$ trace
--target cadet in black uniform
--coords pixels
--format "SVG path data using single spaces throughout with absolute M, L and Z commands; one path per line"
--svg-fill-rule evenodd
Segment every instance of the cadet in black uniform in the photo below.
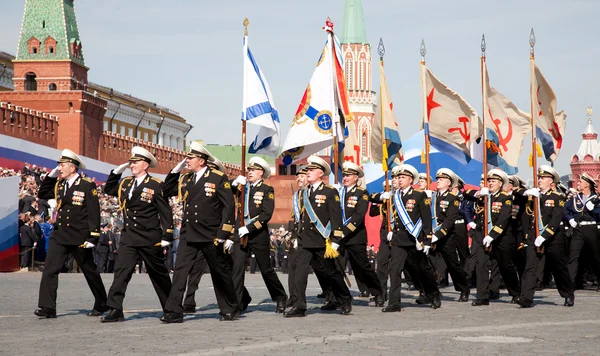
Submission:
M 171 288 L 171 283 L 169 272 L 164 263 L 163 248 L 171 244 L 173 237 L 173 213 L 168 201 L 162 194 L 163 183 L 160 179 L 153 177 L 148 173 L 148 169 L 157 166 L 156 158 L 147 150 L 139 146 L 133 148 L 129 161 L 112 170 L 107 180 L 104 190 L 106 194 L 117 197 L 120 208 L 123 214 L 124 226 L 121 235 L 119 250 L 120 257 L 115 267 L 113 283 L 109 291 L 108 300 L 109 313 L 100 320 L 104 322 L 115 322 L 124 320 L 123 309 L 123 302 L 127 287 L 139 258 L 143 260 L 149 277 L 164 311 Z M 131 170 L 132 175 L 121 179 L 123 173 L 128 166 Z
M 376 258 L 376 272 L 382 288 L 384 301 L 387 301 L 388 297 L 389 264 L 391 255 L 391 243 L 387 239 L 388 232 L 387 219 L 387 205 L 379 200 L 380 193 L 374 193 L 370 195 L 369 200 L 371 204 L 369 211 L 369 216 L 380 216 L 381 223 L 380 232 L 380 238 L 379 249 Z M 390 181 L 390 188 L 392 184 Z
M 522 280 L 522 293 L 519 305 L 524 308 L 532 307 L 537 279 L 537 267 L 542 255 L 546 255 L 546 262 L 554 277 L 558 292 L 565 300 L 564 306 L 574 306 L 574 284 L 570 278 L 567 266 L 568 261 L 566 240 L 564 234 L 563 229 L 560 225 L 564 214 L 564 197 L 551 189 L 552 183 L 556 184 L 561 181 L 559 174 L 551 166 L 539 166 L 537 175 L 539 188 L 528 189 L 525 193 L 529 198 L 527 209 L 527 233 L 526 237 L 527 247 L 526 255 L 527 261 Z M 538 224 L 538 219 L 533 213 L 534 205 L 539 198 L 539 213 L 542 227 L 536 237 L 534 224 Z M 534 195 L 537 199 L 532 199 Z
M 247 178 L 241 175 L 233 181 L 232 185 L 237 188 L 238 194 L 245 190 L 244 199 L 242 203 L 244 226 L 238 227 L 238 235 L 240 239 L 234 244 L 232 253 L 233 259 L 232 275 L 238 299 L 241 303 L 244 298 L 244 282 L 246 262 L 250 253 L 254 254 L 263 279 L 273 301 L 277 303 L 275 312 L 280 313 L 285 312 L 287 296 L 283 287 L 270 261 L 270 237 L 268 229 L 268 225 L 274 210 L 274 188 L 262 181 L 270 176 L 271 171 L 269 165 L 264 159 L 255 156 L 250 159 L 247 169 Z
M 341 199 L 343 232 L 342 247 L 343 254 L 348 253 L 348 257 L 353 271 L 357 279 L 364 283 L 367 288 L 368 293 L 373 296 L 376 306 L 380 307 L 384 307 L 384 295 L 381 284 L 367 256 L 367 233 L 364 220 L 369 206 L 369 196 L 367 191 L 357 185 L 358 179 L 364 177 L 364 172 L 359 166 L 351 162 L 343 162 L 343 177 L 342 181 L 343 187 L 341 191 Z
M 302 194 L 303 206 L 299 225 L 296 275 L 295 281 L 297 296 L 293 309 L 285 314 L 286 317 L 300 317 L 305 316 L 306 308 L 306 294 L 307 280 L 311 264 L 313 260 L 324 266 L 329 277 L 331 288 L 336 299 L 341 304 L 342 314 L 347 316 L 351 312 L 353 299 L 343 277 L 335 259 L 339 245 L 343 236 L 342 229 L 340 198 L 336 189 L 323 183 L 321 178 L 328 176 L 331 172 L 329 164 L 317 156 L 310 156 L 308 160 L 307 173 L 307 186 Z
M 77 262 L 85 277 L 95 299 L 94 307 L 88 316 L 99 316 L 107 310 L 107 295 L 95 262 L 92 249 L 97 244 L 100 234 L 100 209 L 96 184 L 92 180 L 80 176 L 78 170 L 86 168 L 80 157 L 70 150 L 66 149 L 62 151 L 58 166 L 44 179 L 39 190 L 38 197 L 45 200 L 56 199 L 58 212 L 53 232 L 51 236 L 44 270 L 42 274 L 39 293 L 38 309 L 34 312 L 37 316 L 49 318 L 56 318 L 56 303 L 58 284 L 58 276 L 68 256 L 72 255 Z
M 511 227 L 512 197 L 501 189 L 508 181 L 508 177 L 505 172 L 498 169 L 493 169 L 488 172 L 488 188 L 483 188 L 475 195 L 483 201 L 483 196 L 489 194 L 489 199 L 491 227 L 485 237 L 480 241 L 482 245 L 477 245 L 477 287 L 478 294 L 477 299 L 471 304 L 474 306 L 489 305 L 489 289 L 490 285 L 489 270 L 490 260 L 497 260 L 501 275 L 509 293 L 513 298 L 513 302 L 519 302 L 520 294 L 520 288 L 516 268 L 512 260 L 515 243 Z M 483 209 L 478 213 L 478 221 L 483 222 Z M 477 230 L 482 231 L 482 224 L 478 223 Z M 481 238 L 482 234 L 476 234 L 476 238 Z
M 468 239 L 469 235 L 473 235 L 467 230 L 467 226 L 473 229 L 474 222 L 473 221 L 475 213 L 474 212 L 473 202 L 470 201 L 464 198 L 463 193 L 465 183 L 459 176 L 458 179 L 457 184 L 453 186 L 452 191 L 458 198 L 460 202 L 459 205 L 459 214 L 458 218 L 455 222 L 455 237 L 457 244 L 457 248 L 461 269 L 465 271 L 465 266 L 470 254 Z M 466 272 L 465 273 L 465 277 L 469 286 L 470 286 L 470 280 Z
M 167 312 L 160 320 L 167 323 L 183 322 L 183 311 L 182 300 L 186 288 L 188 276 L 196 261 L 202 255 L 208 264 L 222 320 L 236 320 L 239 313 L 238 303 L 231 273 L 231 264 L 226 253 L 233 247 L 233 226 L 235 204 L 230 184 L 224 173 L 208 167 L 207 162 L 212 155 L 197 142 L 192 142 L 186 161 L 182 161 L 170 172 L 165 181 L 163 192 L 165 197 L 178 195 L 183 205 L 184 212 L 172 288 L 165 308 Z M 190 172 L 183 175 L 179 173 L 186 163 Z
M 405 164 L 392 168 L 393 186 L 396 190 L 394 194 L 387 192 L 371 198 L 381 204 L 387 199 L 392 199 L 393 230 L 387 234 L 387 240 L 392 242 L 391 251 L 390 271 L 391 283 L 388 306 L 382 309 L 383 312 L 401 312 L 401 273 L 405 268 L 418 286 L 422 288 L 426 299 L 431 302 L 431 309 L 441 308 L 441 295 L 437 285 L 432 267 L 428 264 L 426 255 L 430 250 L 432 219 L 430 207 L 430 201 L 425 192 L 412 188 L 413 181 L 419 177 L 419 173 L 414 167 Z
M 525 238 L 526 233 L 525 231 L 529 222 L 525 212 L 528 199 L 525 195 L 526 187 L 525 183 L 520 177 L 513 175 L 509 177 L 509 183 L 506 188 L 506 192 L 512 195 L 512 202 L 513 204 L 511 213 L 512 221 L 511 225 L 513 234 L 515 238 L 515 244 L 516 248 L 513 254 L 513 260 L 517 269 L 520 278 L 522 278 L 525 268 L 527 258 L 526 255 L 527 248 L 525 248 L 526 243 Z
M 459 216 L 460 199 L 449 190 L 458 183 L 458 178 L 451 169 L 441 168 L 436 172 L 437 186 L 436 212 L 437 224 L 431 243 L 436 245 L 436 250 L 440 251 L 452 279 L 456 291 L 460 292 L 459 302 L 467 302 L 470 292 L 470 286 L 467 280 L 466 272 L 461 267 L 457 255 L 458 246 L 455 228 L 455 224 Z
M 297 292 L 295 288 L 295 277 L 297 264 L 296 262 L 296 258 L 298 242 L 298 232 L 302 209 L 302 200 L 303 190 L 306 184 L 306 165 L 301 165 L 296 173 L 296 181 L 298 189 L 294 194 L 292 198 L 292 210 L 293 226 L 291 238 L 291 246 L 288 252 L 288 284 L 289 296 L 286 307 L 293 307 L 293 304 L 297 298 Z
M 579 257 L 584 247 L 589 251 L 590 264 L 597 277 L 600 278 L 600 268 L 599 239 L 600 235 L 597 228 L 600 217 L 600 203 L 598 197 L 595 192 L 597 188 L 596 184 L 593 178 L 584 172 L 577 183 L 577 189 L 579 193 L 568 200 L 565 206 L 565 219 L 573 229 L 570 246 L 570 254 L 568 266 L 571 279 L 574 283 L 576 278 L 579 262 Z

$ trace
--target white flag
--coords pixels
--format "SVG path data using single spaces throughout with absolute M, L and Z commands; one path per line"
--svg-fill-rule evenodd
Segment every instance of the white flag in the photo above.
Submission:
M 536 122 L 536 134 L 544 153 L 545 158 L 551 162 L 555 161 L 561 149 L 566 126 L 566 114 L 562 111 L 556 114 L 556 96 L 552 89 L 535 63 L 533 63 L 533 71 L 531 81 L 531 100 Z
M 243 47 L 244 67 L 243 82 L 243 99 L 242 120 L 246 120 L 249 123 L 260 126 L 259 132 L 247 151 L 253 154 L 264 154 L 273 157 L 277 157 L 279 153 L 280 137 L 280 123 L 279 116 L 274 104 L 269 86 L 263 74 L 255 60 L 248 46 L 248 37 L 245 35 Z

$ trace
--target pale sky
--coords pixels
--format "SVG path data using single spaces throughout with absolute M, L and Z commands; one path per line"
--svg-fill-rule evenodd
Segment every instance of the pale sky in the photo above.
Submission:
M 243 18 L 250 18 L 250 46 L 270 85 L 282 123 L 282 136 L 286 134 L 327 37 L 321 29 L 328 15 L 341 30 L 344 0 L 235 0 L 217 1 L 195 0 L 116 0 L 88 1 L 76 0 L 75 4 L 86 64 L 90 69 L 89 80 L 170 108 L 181 113 L 194 127 L 188 139 L 202 139 L 207 143 L 240 144 L 240 130 Z M 558 97 L 558 110 L 564 109 L 567 114 L 567 136 L 555 167 L 563 174 L 570 173 L 568 162 L 578 149 L 586 122 L 586 107 L 595 106 L 594 124 L 600 131 L 600 87 L 594 84 L 599 82 L 600 33 L 597 24 L 600 13 L 600 0 L 506 0 L 502 1 L 456 0 L 405 1 L 397 0 L 363 0 L 363 8 L 367 37 L 373 48 L 374 89 L 378 91 L 377 43 L 382 36 L 386 47 L 386 73 L 403 139 L 411 136 L 420 127 L 419 66 L 419 46 L 423 37 L 427 47 L 427 65 L 440 80 L 463 96 L 481 114 L 480 39 L 485 32 L 487 44 L 487 63 L 491 84 L 525 111 L 529 112 L 529 32 L 533 26 L 537 38 L 536 53 L 537 63 Z M 25 0 L 4 0 L 0 17 L 0 50 L 15 54 Z M 530 141 L 526 141 L 520 164 L 520 175 L 526 178 L 531 176 L 527 158 Z

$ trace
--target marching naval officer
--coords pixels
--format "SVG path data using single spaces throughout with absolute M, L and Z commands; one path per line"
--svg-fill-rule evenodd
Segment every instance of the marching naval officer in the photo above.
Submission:
M 57 205 L 57 216 L 53 232 L 50 239 L 46 262 L 40 285 L 38 306 L 40 308 L 33 313 L 39 317 L 56 318 L 56 303 L 58 284 L 58 276 L 69 254 L 77 261 L 95 298 L 95 303 L 93 309 L 87 316 L 101 316 L 107 309 L 107 295 L 95 262 L 92 249 L 97 244 L 100 234 L 100 209 L 97 188 L 94 182 L 88 178 L 81 177 L 78 170 L 86 168 L 80 157 L 70 150 L 64 149 L 58 162 L 59 166 L 52 170 L 43 181 L 38 194 L 39 199 L 56 199 Z
M 262 180 L 269 177 L 271 173 L 270 165 L 263 159 L 255 156 L 250 159 L 247 169 L 247 177 L 239 176 L 232 182 L 232 186 L 236 187 L 239 194 L 245 190 L 244 199 L 242 203 L 244 225 L 238 228 L 239 241 L 234 244 L 232 254 L 233 260 L 232 275 L 239 302 L 244 300 L 244 282 L 246 262 L 250 253 L 254 254 L 265 284 L 273 301 L 277 302 L 276 313 L 281 313 L 285 312 L 287 296 L 284 288 L 270 262 L 270 240 L 268 225 L 274 210 L 274 189 Z M 247 242 L 242 246 L 241 240 L 246 238 Z
M 113 284 L 109 290 L 108 301 L 109 313 L 100 320 L 104 322 L 115 322 L 124 320 L 123 309 L 123 302 L 128 284 L 135 269 L 137 262 L 140 258 L 144 261 L 148 274 L 164 311 L 171 287 L 171 282 L 168 271 L 164 263 L 163 248 L 169 245 L 173 239 L 173 213 L 168 201 L 162 194 L 163 182 L 159 179 L 150 175 L 148 170 L 157 166 L 156 158 L 147 150 L 139 146 L 132 149 L 132 154 L 128 162 L 121 165 L 111 171 L 105 186 L 104 192 L 109 195 L 117 197 L 119 206 L 123 214 L 124 226 L 121 235 L 119 247 L 119 258 L 115 267 Z M 126 168 L 130 168 L 132 175 L 121 179 L 122 175 Z
M 233 230 L 235 203 L 230 184 L 225 174 L 208 166 L 211 155 L 204 147 L 196 142 L 192 142 L 186 158 L 173 169 L 166 178 L 163 190 L 164 197 L 178 196 L 183 206 L 183 217 L 172 287 L 165 309 L 166 313 L 160 320 L 167 323 L 179 323 L 183 321 L 183 308 L 182 301 L 190 272 L 197 260 L 203 256 L 208 264 L 222 321 L 236 320 L 239 313 L 237 297 L 233 283 L 228 252 L 233 245 Z M 180 172 L 187 165 L 189 172 L 181 176 Z

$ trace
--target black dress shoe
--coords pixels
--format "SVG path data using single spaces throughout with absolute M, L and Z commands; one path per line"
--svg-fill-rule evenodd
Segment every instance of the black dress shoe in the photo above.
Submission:
M 104 313 L 104 311 L 99 311 L 94 309 L 94 310 L 91 311 L 87 313 L 87 316 L 94 317 L 102 316 Z
M 364 291 L 360 293 L 359 297 L 364 298 L 368 298 L 370 295 L 370 293 L 366 291 Z
M 417 299 L 415 301 L 417 304 L 422 305 L 431 304 L 433 300 L 430 298 L 421 293 Z
M 569 297 L 565 298 L 564 306 L 570 307 L 574 306 L 574 295 L 573 297 Z
M 167 312 L 163 314 L 163 315 L 160 319 L 161 322 L 168 323 L 182 323 L 183 321 L 183 313 L 169 312 Z
M 476 300 L 472 302 L 472 306 L 485 306 L 489 305 L 489 300 L 487 299 L 476 299 Z
M 101 318 L 101 322 L 105 323 L 106 322 L 115 322 L 124 321 L 124 315 L 122 311 L 120 310 L 115 309 L 111 309 L 107 315 Z
M 352 310 L 352 305 L 353 301 L 351 297 L 351 299 L 345 303 L 341 306 L 341 315 L 350 315 L 350 314 Z
M 535 290 L 538 291 L 542 291 L 544 290 L 544 286 L 542 282 L 541 281 L 537 281 L 536 283 Z
M 279 301 L 277 301 L 276 309 L 275 312 L 278 313 L 284 313 L 286 309 L 287 302 L 287 298 Z
M 320 310 L 327 311 L 332 311 L 337 309 L 341 306 L 340 305 L 334 302 L 330 301 L 324 305 L 320 307 Z
M 496 292 L 489 291 L 489 300 L 496 300 L 500 299 L 500 294 Z
M 432 308 L 430 309 L 437 309 L 441 307 L 441 293 L 437 293 L 433 298 L 433 300 L 430 307 Z
M 55 318 L 57 317 L 56 312 L 56 310 L 54 309 L 42 307 L 42 308 L 35 310 L 34 313 L 36 316 L 44 318 Z
M 221 321 L 230 321 L 237 320 L 237 319 L 239 315 L 239 311 L 233 311 L 235 312 L 225 314 L 221 314 L 220 322 Z
M 521 305 L 522 300 L 520 296 L 514 296 L 511 301 L 511 304 L 516 304 Z
M 458 300 L 458 302 L 468 302 L 470 293 L 470 291 L 468 290 L 461 292 L 461 294 Z
M 295 317 L 304 317 L 306 316 L 305 312 L 307 311 L 304 309 L 293 308 L 291 311 L 285 313 L 284 316 L 284 317 L 288 318 Z
M 513 300 L 516 304 L 520 305 L 521 308 L 530 308 L 533 306 L 533 302 L 525 299 L 519 298 L 518 297 L 515 301 L 516 296 Z
M 316 297 L 320 299 L 322 299 L 326 298 L 326 294 L 327 293 L 323 292 L 319 294 L 318 293 Z
M 196 307 L 194 306 L 184 306 L 183 309 L 183 313 L 187 314 L 196 313 Z
M 392 304 L 394 305 L 389 305 L 381 310 L 382 312 L 386 313 L 397 312 L 401 312 L 401 306 L 398 304 Z
M 293 307 L 295 300 L 293 298 L 289 298 L 286 303 L 286 307 L 289 308 L 289 307 Z
M 385 303 L 385 300 L 383 294 L 379 294 L 374 297 L 375 306 L 378 307 L 384 307 Z
M 246 311 L 248 307 L 252 300 L 252 299 L 250 296 L 248 299 L 244 300 L 242 304 L 242 308 L 241 310 L 242 312 Z

